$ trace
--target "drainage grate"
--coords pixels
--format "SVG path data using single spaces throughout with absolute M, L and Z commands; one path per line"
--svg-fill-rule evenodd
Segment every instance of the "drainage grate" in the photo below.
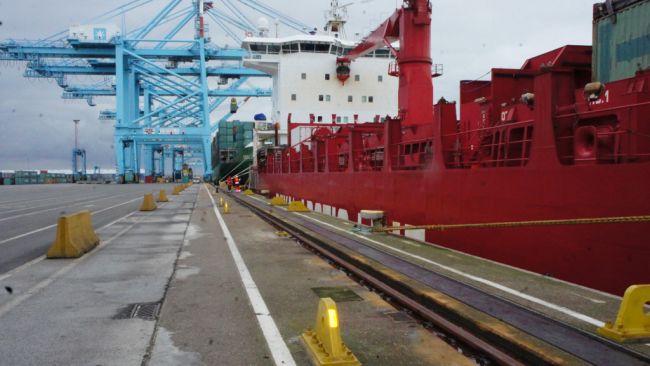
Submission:
M 159 301 L 154 303 L 142 303 L 130 304 L 126 306 L 119 310 L 117 314 L 112 318 L 116 319 L 126 319 L 137 318 L 145 320 L 154 320 L 157 318 L 160 308 L 161 304 Z
M 336 302 L 362 301 L 363 299 L 353 291 L 348 288 L 344 287 L 317 287 L 311 289 L 321 298 L 332 298 Z

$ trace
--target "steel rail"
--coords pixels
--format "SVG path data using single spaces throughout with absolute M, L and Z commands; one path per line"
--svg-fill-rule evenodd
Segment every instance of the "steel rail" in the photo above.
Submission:
M 227 194 L 232 198 L 271 224 L 289 233 L 305 245 L 351 273 L 356 277 L 392 298 L 397 303 L 442 330 L 470 348 L 486 355 L 495 362 L 502 365 L 541 364 L 551 365 L 556 364 L 510 340 L 490 334 L 475 335 L 482 330 L 447 314 L 430 301 L 423 301 L 424 295 L 413 288 L 389 277 L 353 256 L 348 255 L 343 248 L 360 254 L 429 287 L 509 324 L 563 351 L 589 363 L 597 365 L 623 364 L 628 365 L 650 365 L 650 357 L 548 317 L 535 311 L 440 274 L 431 271 L 400 258 L 368 246 L 298 217 L 290 217 L 291 213 L 273 209 L 263 208 L 234 194 Z
M 470 348 L 483 354 L 488 355 L 490 359 L 500 365 L 523 366 L 524 364 L 501 350 L 484 341 L 461 327 L 446 319 L 420 303 L 415 299 L 407 297 L 398 290 L 394 288 L 372 274 L 367 272 L 351 261 L 338 254 L 326 245 L 291 225 L 290 225 L 256 206 L 245 201 L 232 194 L 228 194 L 239 203 L 248 208 L 264 220 L 277 227 L 289 233 L 309 248 L 333 262 L 373 288 L 390 297 L 395 302 L 415 313 L 419 317 L 432 324 L 439 329 L 459 340 Z

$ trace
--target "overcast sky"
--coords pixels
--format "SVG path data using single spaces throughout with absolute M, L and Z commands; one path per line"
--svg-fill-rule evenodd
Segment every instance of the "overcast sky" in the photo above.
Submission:
M 493 67 L 520 67 L 526 58 L 568 44 L 591 44 L 591 21 L 593 0 L 550 0 L 542 1 L 500 0 L 433 0 L 432 51 L 434 63 L 444 63 L 444 76 L 435 80 L 435 100 L 443 96 L 449 100 L 458 100 L 458 81 L 465 79 L 475 79 L 485 74 Z M 90 107 L 83 101 L 64 101 L 61 97 L 61 89 L 52 81 L 36 81 L 22 77 L 24 65 L 0 62 L 0 169 L 69 169 L 74 137 L 73 119 L 81 119 L 80 130 L 81 146 L 87 149 L 89 169 L 96 164 L 108 169 L 115 167 L 112 149 L 112 122 L 102 122 L 97 119 L 101 109 L 114 109 L 114 102 L 110 97 L 97 101 L 98 106 Z M 38 39 L 68 28 L 71 24 L 78 24 L 127 1 L 83 0 L 0 0 L 0 40 L 13 39 Z M 364 34 L 391 14 L 401 1 L 389 0 L 352 0 L 347 35 Z M 329 0 L 264 0 L 265 3 L 308 24 L 322 27 Z M 143 19 L 148 19 L 168 0 L 154 0 L 152 4 L 126 16 L 127 28 L 135 27 Z M 249 106 L 243 113 L 269 112 L 269 102 Z M 72 78 L 72 83 L 85 84 L 84 80 Z M 291 34 L 287 29 L 281 29 L 282 36 Z M 214 39 L 224 43 L 223 38 L 213 35 Z M 212 34 L 218 29 L 212 26 Z

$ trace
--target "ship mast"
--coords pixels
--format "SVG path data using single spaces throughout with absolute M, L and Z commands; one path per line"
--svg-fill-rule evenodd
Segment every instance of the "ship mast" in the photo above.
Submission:
M 330 4 L 330 10 L 326 11 L 325 15 L 327 22 L 325 28 L 325 32 L 330 35 L 337 34 L 343 39 L 347 38 L 345 31 L 345 25 L 347 21 L 348 16 L 347 7 L 353 4 L 351 3 L 340 5 L 338 0 L 332 0 Z

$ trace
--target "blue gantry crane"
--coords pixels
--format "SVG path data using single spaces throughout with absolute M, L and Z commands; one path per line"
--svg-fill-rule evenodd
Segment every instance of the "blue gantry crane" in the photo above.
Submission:
M 307 33 L 313 29 L 294 18 L 287 16 L 256 0 L 224 0 L 218 1 L 196 0 L 133 0 L 83 23 L 43 39 L 34 41 L 7 40 L 0 43 L 0 60 L 26 61 L 25 77 L 54 79 L 63 90 L 63 98 L 85 100 L 90 107 L 96 105 L 95 98 L 115 97 L 116 110 L 101 110 L 99 120 L 115 122 L 114 143 L 117 175 L 122 183 L 138 182 L 142 167 L 146 178 L 165 175 L 165 160 L 172 158 L 172 175 L 181 168 L 186 150 L 202 157 L 204 175 L 209 176 L 212 168 L 210 142 L 221 118 L 210 117 L 225 100 L 234 97 L 270 97 L 272 90 L 247 86 L 250 79 L 270 77 L 259 71 L 243 67 L 243 59 L 248 56 L 247 51 L 237 47 L 220 46 L 212 42 L 208 26 L 209 20 L 226 36 L 239 45 L 244 36 L 254 36 L 258 30 L 250 16 L 251 12 L 271 17 L 278 22 L 297 31 Z M 147 23 L 127 31 L 124 20 L 124 15 L 162 1 L 162 5 Z M 69 84 L 69 75 L 89 78 L 93 82 L 81 85 Z M 78 158 L 86 155 L 76 147 L 73 153 L 73 171 L 78 172 Z M 122 27 L 109 22 L 122 17 Z M 216 77 L 218 82 L 209 82 Z

